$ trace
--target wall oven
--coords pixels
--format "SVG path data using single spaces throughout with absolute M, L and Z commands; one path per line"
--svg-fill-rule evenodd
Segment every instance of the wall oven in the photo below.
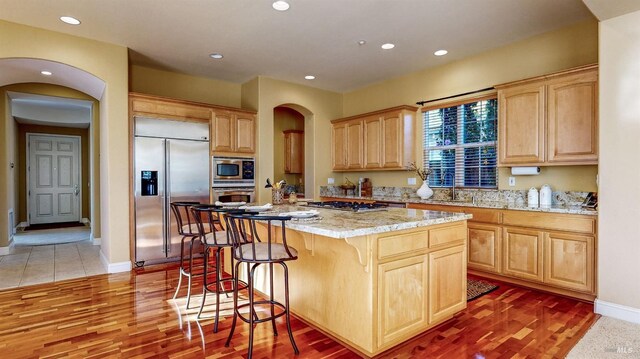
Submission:
M 253 158 L 232 157 L 220 156 L 212 156 L 212 169 L 213 187 L 230 187 L 255 186 L 255 159 Z
M 213 188 L 213 192 L 214 202 L 221 202 L 225 203 L 230 202 L 242 202 L 251 203 L 255 202 L 255 187 L 239 187 L 237 188 Z

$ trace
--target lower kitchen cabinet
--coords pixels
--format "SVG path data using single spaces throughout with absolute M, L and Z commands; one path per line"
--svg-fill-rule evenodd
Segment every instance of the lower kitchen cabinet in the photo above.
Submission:
M 430 285 L 429 300 L 429 323 L 433 323 L 449 317 L 458 312 L 466 307 L 467 298 L 466 271 L 466 257 L 465 246 L 464 245 L 436 251 L 429 254 L 429 281 Z
M 409 258 L 385 263 L 378 265 L 378 311 L 380 323 L 378 329 L 378 343 L 382 346 L 394 342 L 398 338 L 416 331 L 428 325 L 427 301 L 428 295 L 428 256 L 425 254 Z
M 570 289 L 588 292 L 593 292 L 595 279 L 594 266 L 594 237 L 590 236 L 578 235 L 554 232 L 547 232 L 544 237 L 545 258 L 544 279 L 544 283 Z
M 525 279 L 537 281 L 542 281 L 543 277 L 543 259 L 542 261 L 543 232 L 537 230 L 505 227 L 503 230 L 503 274 Z
M 497 273 L 501 272 L 501 262 L 502 230 L 501 226 L 485 224 L 468 223 L 468 268 Z

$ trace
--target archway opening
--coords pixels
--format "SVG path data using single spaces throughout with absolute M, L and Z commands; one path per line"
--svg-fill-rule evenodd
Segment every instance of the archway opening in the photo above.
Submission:
M 274 170 L 274 181 L 285 179 L 288 185 L 285 193 L 296 192 L 300 196 L 307 198 L 313 198 L 315 185 L 313 144 L 314 132 L 312 112 L 302 106 L 295 104 L 283 104 L 273 108 L 274 128 Z

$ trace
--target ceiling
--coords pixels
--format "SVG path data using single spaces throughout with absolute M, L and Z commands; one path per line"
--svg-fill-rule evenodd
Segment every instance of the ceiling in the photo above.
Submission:
M 339 92 L 347 92 L 377 82 L 429 67 L 440 65 L 593 17 L 581 0 L 289 0 L 290 10 L 283 12 L 272 10 L 272 0 L 81 0 L 0 0 L 0 19 L 116 44 L 128 47 L 132 64 L 239 83 L 243 83 L 257 76 L 264 76 Z M 65 15 L 76 17 L 83 22 L 77 26 L 66 25 L 57 18 Z M 436 57 L 432 52 L 443 48 L 449 51 L 448 56 Z M 382 50 L 380 46 L 389 41 L 397 46 L 391 50 Z M 225 56 L 220 60 L 211 59 L 208 54 L 220 52 Z M 304 75 L 316 75 L 316 80 L 305 80 Z M 357 40 L 367 40 L 365 45 L 358 45 Z

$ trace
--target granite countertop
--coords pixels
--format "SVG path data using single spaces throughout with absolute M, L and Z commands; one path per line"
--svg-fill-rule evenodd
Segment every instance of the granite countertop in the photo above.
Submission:
M 376 211 L 359 213 L 333 209 L 315 208 L 293 205 L 275 205 L 271 211 L 262 213 L 266 215 L 296 211 L 318 210 L 321 219 L 315 221 L 307 219 L 292 220 L 287 223 L 287 228 L 304 232 L 335 238 L 348 238 L 358 236 L 388 232 L 470 219 L 473 217 L 467 214 L 397 208 L 389 208 L 383 211 Z
M 584 208 L 579 205 L 569 206 L 564 206 L 554 205 L 548 208 L 540 208 L 542 207 L 532 208 L 528 207 L 524 204 L 502 202 L 484 201 L 477 201 L 475 204 L 471 202 L 459 201 L 433 200 L 423 200 L 416 198 L 403 199 L 398 197 L 378 196 L 367 197 L 349 196 L 326 196 L 333 198 L 340 198 L 357 201 L 358 200 L 368 200 L 383 201 L 401 203 L 444 205 L 496 209 L 502 209 L 528 211 L 556 213 L 573 214 L 590 215 L 597 216 L 597 210 Z

